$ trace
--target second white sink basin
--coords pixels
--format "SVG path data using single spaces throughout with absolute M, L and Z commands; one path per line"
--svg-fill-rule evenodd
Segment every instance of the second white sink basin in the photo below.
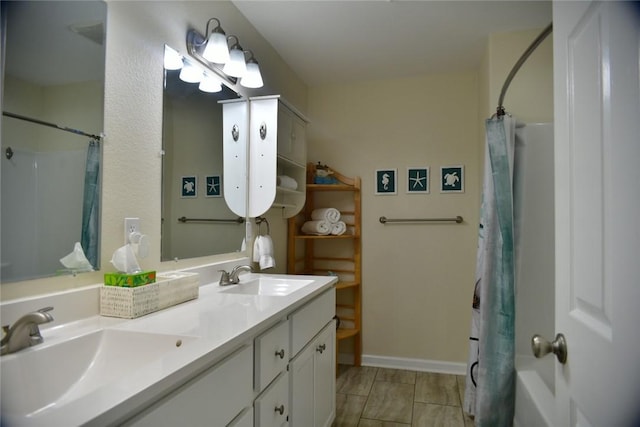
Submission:
M 0 363 L 2 374 L 2 414 L 9 419 L 27 417 L 44 411 L 48 408 L 71 401 L 105 385 L 127 377 L 139 369 L 172 352 L 181 351 L 182 346 L 198 338 L 190 337 L 105 329 L 65 341 L 49 345 L 45 343 L 10 355 L 2 356 Z
M 225 293 L 251 295 L 276 296 L 285 296 L 290 294 L 313 282 L 313 280 L 301 279 L 295 279 L 271 277 L 260 277 L 253 278 L 245 282 L 241 281 L 238 285 L 232 285 L 220 292 Z

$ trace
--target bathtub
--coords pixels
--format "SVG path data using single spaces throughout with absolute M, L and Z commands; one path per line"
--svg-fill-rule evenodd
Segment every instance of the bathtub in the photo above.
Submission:
M 516 263 L 516 395 L 514 426 L 555 426 L 555 358 L 549 357 L 539 359 L 533 358 L 530 341 L 533 334 L 539 334 L 545 337 L 553 337 L 555 332 L 555 263 L 553 149 L 553 125 L 549 123 L 537 123 L 517 126 L 514 162 L 514 216 Z

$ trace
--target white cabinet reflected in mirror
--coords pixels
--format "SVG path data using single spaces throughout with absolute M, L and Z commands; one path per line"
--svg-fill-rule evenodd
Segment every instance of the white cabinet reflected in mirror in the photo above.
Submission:
M 9 2 L 2 1 L 4 47 L 2 69 L 4 88 L 2 102 L 1 213 L 1 283 L 13 282 L 79 272 L 86 269 L 67 270 L 59 260 L 73 251 L 76 242 L 82 242 L 83 250 L 95 270 L 99 268 L 99 201 L 101 148 L 99 144 L 90 145 L 91 135 L 100 136 L 103 126 L 106 3 L 102 2 L 49 1 Z M 51 125 L 80 130 L 87 135 L 66 131 Z M 83 214 L 83 206 L 91 207 L 92 217 Z M 85 185 L 88 176 L 90 185 Z
M 238 95 L 223 83 L 220 92 L 210 93 L 200 91 L 198 83 L 186 83 L 179 78 L 180 70 L 165 70 L 163 117 L 162 219 L 161 261 L 240 252 L 245 233 L 244 218 L 231 211 L 225 199 L 225 180 L 234 181 L 246 176 L 246 167 L 233 170 L 238 177 L 226 175 L 223 159 L 223 117 L 221 100 L 237 99 Z M 245 194 L 238 203 L 247 203 Z

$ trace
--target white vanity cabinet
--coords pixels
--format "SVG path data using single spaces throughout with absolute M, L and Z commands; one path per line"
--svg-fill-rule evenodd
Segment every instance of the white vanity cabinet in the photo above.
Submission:
M 187 383 L 160 400 L 122 425 L 139 427 L 146 426 L 153 427 L 162 425 L 167 426 L 227 426 L 246 408 L 251 406 L 253 395 L 253 347 L 248 345 L 237 351 Z M 247 422 L 240 419 L 239 422 Z
M 291 426 L 312 427 L 329 427 L 335 418 L 335 322 L 333 318 L 335 314 L 335 289 L 332 288 L 295 312 L 290 316 L 291 326 L 291 345 L 293 357 L 289 365 L 290 391 L 290 408 L 289 421 Z
M 279 319 L 273 320 L 273 326 L 255 333 L 248 343 L 186 383 L 160 398 L 150 407 L 137 414 L 122 425 L 136 427 L 166 425 L 176 426 L 253 427 L 329 427 L 335 417 L 335 306 L 335 288 L 331 287 L 295 310 L 282 311 Z
M 283 208 L 283 217 L 290 217 L 298 213 L 304 205 L 306 194 L 306 125 L 308 121 L 299 111 L 278 96 L 251 97 L 250 100 L 249 196 L 249 216 L 254 217 L 262 214 L 272 207 Z

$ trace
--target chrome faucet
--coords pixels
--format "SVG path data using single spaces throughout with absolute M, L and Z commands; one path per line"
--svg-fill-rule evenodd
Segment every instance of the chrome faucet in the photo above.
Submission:
M 12 326 L 3 326 L 3 330 L 5 334 L 1 341 L 1 345 L 0 354 L 3 355 L 13 353 L 22 349 L 42 343 L 44 340 L 40 332 L 38 325 L 50 322 L 54 320 L 49 311 L 53 310 L 53 307 L 46 307 L 39 310 L 27 314 L 18 319 Z
M 220 278 L 219 285 L 221 286 L 225 286 L 234 284 L 238 284 L 240 281 L 239 276 L 238 276 L 241 271 L 245 271 L 252 272 L 253 270 L 251 266 L 247 265 L 239 265 L 235 267 L 230 273 L 223 270 L 218 270 L 222 273 Z

